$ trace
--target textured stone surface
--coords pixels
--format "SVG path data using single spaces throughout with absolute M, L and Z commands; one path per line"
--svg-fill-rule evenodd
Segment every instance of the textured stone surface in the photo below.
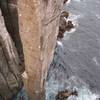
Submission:
M 16 48 L 20 59 L 20 65 L 23 66 L 23 67 L 20 68 L 21 73 L 24 71 L 24 60 L 23 49 L 19 33 L 19 29 L 18 16 L 17 4 L 17 0 L 0 0 L 0 7 L 4 20 L 7 31 L 11 37 L 14 42 Z
M 17 51 L 11 38 L 9 34 L 6 29 L 4 22 L 3 16 L 2 15 L 0 10 L 0 99 L 1 100 L 2 100 L 1 98 L 3 98 L 3 100 L 12 100 L 10 99 L 17 94 L 22 87 L 23 86 L 21 76 L 19 72 L 19 70 L 21 66 L 19 66 L 19 60 L 18 56 Z
M 50 64 L 53 57 L 53 54 L 56 42 L 56 38 L 58 33 L 59 23 L 59 18 L 61 11 L 63 3 L 63 0 L 19 0 L 18 4 L 19 10 L 19 17 L 20 33 L 23 44 L 24 53 L 25 57 L 25 61 L 26 69 L 25 73 L 23 74 L 25 83 L 25 87 L 26 87 L 32 100 L 40 100 L 42 91 L 44 91 L 43 86 L 49 64 Z

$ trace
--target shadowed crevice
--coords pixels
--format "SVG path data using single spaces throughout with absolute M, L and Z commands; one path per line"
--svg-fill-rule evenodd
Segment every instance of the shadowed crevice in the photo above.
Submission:
M 24 63 L 24 56 L 22 43 L 19 32 L 19 28 L 18 17 L 17 4 L 17 0 L 0 0 L 0 7 L 2 12 L 3 18 L 4 16 L 5 25 L 7 29 L 7 30 L 10 35 L 12 39 L 15 44 L 15 46 L 17 50 L 20 60 L 20 65 L 22 66 L 20 70 L 22 72 L 23 72 L 25 68 L 23 67 L 25 66 Z

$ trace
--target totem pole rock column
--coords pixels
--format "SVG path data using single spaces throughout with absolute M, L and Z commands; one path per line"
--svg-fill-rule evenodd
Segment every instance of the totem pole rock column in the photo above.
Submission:
M 56 40 L 59 28 L 59 19 L 61 12 L 61 11 L 63 4 L 63 0 L 18 0 L 19 26 L 20 34 L 23 45 L 23 49 L 25 58 L 25 71 L 23 75 L 25 84 L 25 87 L 29 94 L 31 100 L 41 100 L 44 95 L 44 85 L 48 67 L 52 61 L 54 49 L 55 48 Z

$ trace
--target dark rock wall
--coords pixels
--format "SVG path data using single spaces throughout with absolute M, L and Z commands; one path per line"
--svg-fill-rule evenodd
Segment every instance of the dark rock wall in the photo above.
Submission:
M 22 66 L 20 70 L 23 72 L 25 68 L 24 69 L 24 59 L 23 48 L 22 43 L 19 32 L 19 28 L 18 17 L 18 11 L 17 0 L 0 0 L 0 8 L 2 12 L 2 14 L 4 18 L 5 25 L 8 32 L 14 42 L 15 46 L 17 49 L 17 51 L 19 55 L 20 61 L 20 65 L 22 65 L 23 67 Z
M 17 52 L 17 51 L 11 38 L 9 34 L 6 29 L 4 22 L 3 16 L 2 15 L 0 10 L 0 100 L 10 100 L 14 97 L 12 96 L 16 96 L 18 92 L 19 92 L 23 85 L 23 84 L 20 72 L 20 68 L 21 66 L 19 64 L 19 58 Z

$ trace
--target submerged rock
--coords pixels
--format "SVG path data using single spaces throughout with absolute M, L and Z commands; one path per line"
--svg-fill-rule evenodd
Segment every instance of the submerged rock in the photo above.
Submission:
M 56 100 L 64 100 L 73 95 L 76 96 L 78 96 L 78 92 L 76 91 L 70 91 L 66 89 L 66 90 L 58 92 L 58 94 L 56 96 Z
M 65 4 L 68 0 L 64 0 L 63 4 L 64 3 Z
M 72 21 L 69 20 L 66 24 L 66 31 L 70 31 L 73 27 L 74 29 L 74 26 L 72 22 Z

